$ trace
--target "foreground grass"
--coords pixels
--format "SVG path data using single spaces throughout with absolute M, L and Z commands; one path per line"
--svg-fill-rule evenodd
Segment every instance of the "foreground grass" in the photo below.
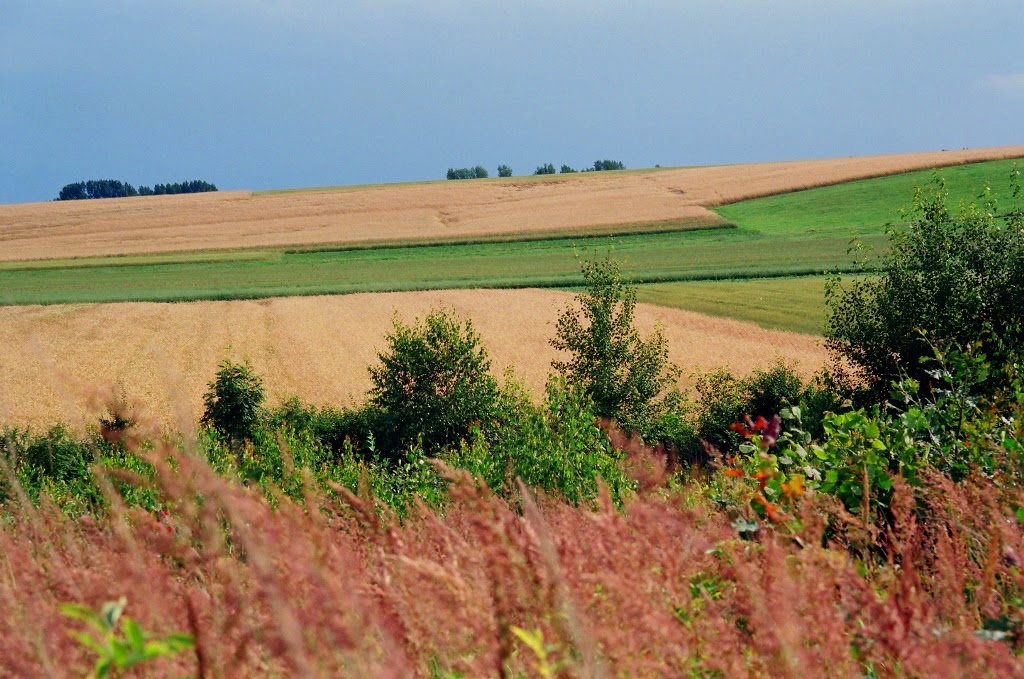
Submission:
M 823 276 L 805 276 L 807 277 L 716 281 L 699 281 L 640 285 L 638 289 L 638 301 L 721 317 L 753 322 L 765 328 L 786 330 L 821 336 L 827 311 L 823 293 L 825 280 Z
M 401 520 L 375 506 L 373 494 L 303 488 L 300 501 L 277 493 L 274 500 L 230 474 L 220 475 L 193 454 L 166 449 L 149 456 L 157 470 L 151 488 L 162 509 L 152 513 L 116 504 L 105 517 L 68 518 L 46 503 L 37 509 L 14 499 L 3 506 L 0 539 L 5 571 L 0 583 L 0 657 L 9 676 L 86 676 L 97 654 L 76 641 L 83 626 L 60 612 L 69 602 L 95 609 L 125 596 L 128 614 L 156 636 L 186 633 L 192 647 L 134 667 L 130 676 L 423 676 L 427 677 L 674 676 L 712 677 L 925 676 L 1019 676 L 1023 668 L 1016 631 L 1021 580 L 1016 554 L 1024 553 L 1024 531 L 1011 510 L 1023 500 L 1019 491 L 980 477 L 962 485 L 939 483 L 917 496 L 897 484 L 896 516 L 881 557 L 859 556 L 855 542 L 835 538 L 832 527 L 854 534 L 860 524 L 815 494 L 806 495 L 792 528 L 763 525 L 752 539 L 742 540 L 724 505 L 743 497 L 743 481 L 716 473 L 709 481 L 680 483 L 667 478 L 663 464 L 652 451 L 634 450 L 632 460 L 643 488 L 619 510 L 607 499 L 582 507 L 528 493 L 506 502 L 462 473 L 446 472 L 449 499 L 441 509 L 421 504 Z

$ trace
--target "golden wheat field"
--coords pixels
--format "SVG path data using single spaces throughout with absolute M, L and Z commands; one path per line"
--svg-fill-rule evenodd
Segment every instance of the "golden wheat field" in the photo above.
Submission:
M 59 420 L 79 428 L 94 420 L 111 386 L 120 385 L 132 402 L 146 405 L 141 414 L 186 432 L 201 411 L 202 395 L 222 357 L 249 358 L 257 372 L 267 377 L 268 396 L 271 403 L 292 394 L 319 405 L 352 403 L 362 398 L 370 384 L 366 368 L 374 361 L 394 318 L 409 322 L 440 306 L 473 321 L 491 355 L 496 375 L 512 368 L 535 392 L 542 389 L 555 351 L 548 346 L 558 312 L 574 299 L 569 293 L 535 290 L 464 290 L 267 299 L 258 301 L 178 303 L 134 303 L 0 308 L 0 422 L 43 426 Z M 781 356 L 807 376 L 825 361 L 825 353 L 815 337 L 762 329 L 755 325 L 654 306 L 637 305 L 637 326 L 644 334 L 661 322 L 669 339 L 672 359 L 690 373 L 727 365 L 744 374 Z
M 240 191 L 121 199 L 0 205 L 0 260 L 74 257 L 215 249 L 319 244 L 417 238 L 457 237 L 684 219 L 714 221 L 720 219 L 706 208 L 734 201 L 796 189 L 944 165 L 1024 156 L 1024 146 L 789 162 L 517 178 L 258 193 Z

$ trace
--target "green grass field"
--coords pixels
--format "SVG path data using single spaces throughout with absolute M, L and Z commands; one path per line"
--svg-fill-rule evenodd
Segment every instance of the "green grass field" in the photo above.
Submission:
M 657 223 L 602 227 L 593 234 L 569 232 L 518 234 L 459 240 L 352 244 L 341 247 L 285 248 L 1 263 L 0 268 L 0 304 L 13 304 L 258 298 L 266 296 L 481 287 L 572 286 L 581 283 L 577 258 L 610 254 L 623 261 L 623 270 L 638 283 L 786 277 L 773 286 L 760 282 L 645 287 L 646 301 L 752 320 L 771 326 L 810 331 L 820 328 L 820 303 L 809 284 L 791 277 L 819 275 L 831 268 L 850 269 L 849 243 L 855 236 L 877 252 L 885 249 L 884 223 L 899 219 L 899 207 L 910 205 L 915 185 L 928 182 L 931 172 L 916 172 L 746 201 L 720 208 L 717 212 L 734 225 L 715 223 Z M 1000 161 L 944 169 L 953 200 L 975 196 L 985 184 L 1005 191 L 1012 162 Z M 745 310 L 752 290 L 778 289 L 762 311 Z
M 641 285 L 638 289 L 638 301 L 756 323 L 763 327 L 818 335 L 822 333 L 826 312 L 823 293 L 825 280 L 823 276 L 717 281 L 698 281 Z
M 767 235 L 850 234 L 878 234 L 883 232 L 886 223 L 902 223 L 906 221 L 900 210 L 911 205 L 916 186 L 926 186 L 933 179 L 933 171 L 919 171 L 885 177 L 847 182 L 831 186 L 799 191 L 735 203 L 717 208 L 715 212 L 741 227 L 757 230 Z M 940 175 L 945 179 L 951 206 L 975 199 L 987 185 L 996 196 L 1007 193 L 1010 175 L 1016 161 L 991 161 L 941 169 Z M 1024 169 L 1024 160 L 1018 163 Z

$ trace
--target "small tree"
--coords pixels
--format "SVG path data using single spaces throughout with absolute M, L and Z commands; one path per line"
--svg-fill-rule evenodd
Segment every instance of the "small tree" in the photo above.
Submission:
M 551 340 L 553 348 L 571 353 L 569 360 L 552 362 L 553 367 L 570 382 L 581 386 L 593 399 L 599 415 L 615 419 L 631 428 L 641 430 L 675 401 L 677 394 L 674 388 L 680 374 L 679 368 L 669 362 L 667 341 L 660 327 L 645 340 L 632 325 L 636 301 L 636 288 L 626 283 L 615 260 L 607 258 L 602 261 L 583 262 L 582 269 L 586 290 L 575 298 L 581 308 L 568 307 L 558 319 L 556 337 Z
M 512 167 L 503 164 L 498 166 L 497 171 L 498 177 L 504 178 L 511 177 L 513 174 Z
M 928 388 L 932 381 L 931 366 L 922 364 L 922 359 L 934 356 L 933 345 L 950 342 L 963 346 L 984 336 L 987 329 L 1010 346 L 1018 346 L 1024 321 L 1024 222 L 1018 201 L 1022 191 L 1016 167 L 1011 176 L 1011 192 L 1016 205 L 1001 214 L 995 201 L 986 191 L 981 202 L 964 205 L 955 214 L 946 207 L 947 195 L 943 181 L 937 175 L 929 188 L 916 190 L 909 228 L 887 227 L 891 248 L 881 260 L 881 275 L 856 279 L 844 289 L 838 276 L 832 277 L 825 292 L 830 312 L 826 327 L 827 347 L 853 363 L 879 399 L 887 395 L 891 383 L 905 373 Z
M 536 175 L 540 175 L 555 174 L 556 172 L 554 165 L 550 163 L 546 163 L 548 164 L 541 165 L 537 167 L 534 173 Z
M 474 423 L 486 421 L 493 411 L 498 394 L 497 381 L 489 374 L 490 360 L 469 320 L 462 324 L 443 310 L 434 310 L 420 323 L 408 326 L 396 320 L 392 331 L 387 337 L 387 349 L 378 355 L 380 366 L 369 368 L 372 381 L 371 404 L 380 410 L 385 445 L 391 446 L 391 452 L 421 442 L 425 450 L 434 451 L 468 437 Z
M 560 173 L 576 173 L 577 171 L 570 166 L 566 164 L 563 164 L 560 169 Z
M 230 440 L 232 448 L 236 453 L 245 439 L 250 438 L 260 418 L 265 397 L 261 378 L 252 371 L 248 363 L 237 364 L 225 358 L 220 364 L 215 379 L 210 385 L 204 397 L 205 408 L 201 422 L 212 427 Z

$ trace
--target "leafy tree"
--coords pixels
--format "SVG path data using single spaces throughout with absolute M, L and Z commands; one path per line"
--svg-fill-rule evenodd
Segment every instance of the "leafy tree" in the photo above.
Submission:
M 625 283 L 616 260 L 607 257 L 604 261 L 586 261 L 581 267 L 587 290 L 575 298 L 580 308 L 569 307 L 558 317 L 556 337 L 550 341 L 554 349 L 571 353 L 569 360 L 553 362 L 553 367 L 570 382 L 581 386 L 593 399 L 599 415 L 615 419 L 632 429 L 643 429 L 647 423 L 675 404 L 679 398 L 675 386 L 681 370 L 668 361 L 668 344 L 660 327 L 645 340 L 632 325 L 636 301 L 636 287 Z
M 384 444 L 395 454 L 399 448 L 421 443 L 425 451 L 434 451 L 468 437 L 474 424 L 485 421 L 493 411 L 498 395 L 497 381 L 489 374 L 490 360 L 469 320 L 463 324 L 443 310 L 434 310 L 420 323 L 408 326 L 396 320 L 392 331 L 387 337 L 387 349 L 378 355 L 380 365 L 369 369 L 372 381 L 371 404 L 379 410 Z
M 498 166 L 497 171 L 498 177 L 504 178 L 512 176 L 513 172 L 511 167 L 503 164 Z
M 548 163 L 537 167 L 534 173 L 536 175 L 541 175 L 554 174 L 556 173 L 554 165 L 550 163 Z
M 563 164 L 560 169 L 560 173 L 576 173 L 577 171 L 570 166 L 566 164 Z
M 486 178 L 489 176 L 487 170 L 483 167 L 479 165 L 473 168 L 448 168 L 446 179 L 451 180 L 473 179 Z
M 949 344 L 965 346 L 989 333 L 1011 346 L 1019 345 L 1024 317 L 1024 220 L 1020 207 L 1021 185 L 1016 167 L 1011 175 L 1011 192 L 1016 206 L 1000 215 L 996 201 L 987 189 L 977 201 L 962 205 L 955 213 L 949 210 L 944 182 L 936 175 L 930 186 L 916 190 L 908 228 L 887 227 L 891 250 L 881 258 L 880 276 L 853 279 L 845 288 L 837 274 L 830 279 L 826 292 L 830 313 L 826 327 L 827 347 L 852 362 L 879 399 L 887 394 L 890 384 L 904 374 L 928 388 L 934 378 L 922 360 L 934 355 L 934 347 Z
M 73 200 L 140 196 L 217 191 L 217 187 L 213 184 L 202 180 L 194 180 L 170 184 L 158 184 L 153 187 L 141 186 L 137 189 L 128 183 L 117 180 L 88 180 L 65 185 L 61 190 L 58 196 L 58 200 Z
M 597 160 L 593 166 L 593 171 L 622 170 L 626 168 L 622 162 L 610 160 Z
M 232 448 L 237 451 L 242 441 L 251 437 L 260 419 L 265 396 L 261 378 L 252 371 L 248 363 L 237 364 L 226 358 L 220 364 L 214 381 L 210 385 L 204 397 L 205 407 L 201 422 L 212 427 L 217 431 L 231 440 Z

